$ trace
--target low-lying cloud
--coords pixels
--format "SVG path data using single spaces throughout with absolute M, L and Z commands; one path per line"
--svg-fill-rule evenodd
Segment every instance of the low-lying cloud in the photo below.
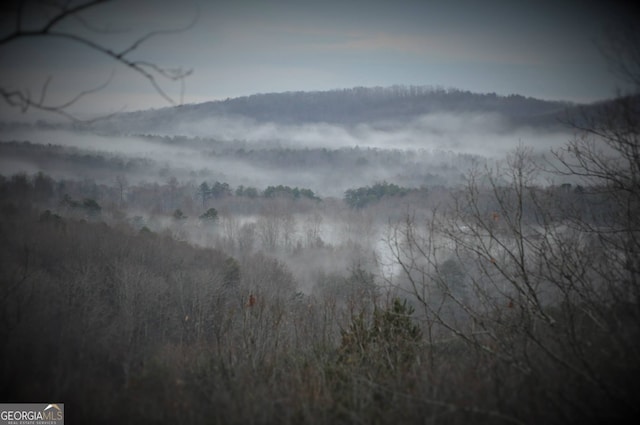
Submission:
M 137 176 L 129 176 L 131 181 L 162 181 L 173 175 L 184 181 L 225 181 L 234 186 L 242 185 L 260 188 L 279 184 L 309 188 L 324 196 L 342 196 L 346 189 L 370 184 L 384 180 L 407 186 L 417 186 L 433 184 L 456 184 L 474 159 L 500 159 L 519 145 L 531 147 L 535 153 L 546 153 L 565 144 L 571 137 L 570 132 L 546 131 L 525 127 L 514 128 L 496 113 L 472 114 L 433 113 L 405 122 L 384 121 L 349 126 L 324 123 L 305 123 L 299 124 L 263 123 L 243 117 L 220 117 L 181 123 L 170 131 L 161 131 L 150 127 L 141 133 L 160 136 L 185 136 L 204 140 L 169 141 L 134 135 L 119 136 L 62 130 L 25 129 L 4 131 L 3 141 L 24 140 L 41 145 L 57 145 L 105 156 L 126 158 L 145 158 L 153 163 L 147 171 L 136 170 Z M 21 171 L 32 173 L 38 168 L 26 158 L 16 158 L 7 163 L 6 157 L 0 165 L 2 175 Z M 68 176 L 71 170 L 57 170 L 59 175 Z M 56 176 L 53 170 L 44 170 Z M 95 179 L 104 179 L 104 173 Z
M 383 149 L 418 149 L 450 151 L 492 157 L 502 156 L 519 144 L 530 146 L 536 151 L 546 151 L 550 148 L 560 146 L 568 140 L 570 132 L 536 130 L 529 127 L 512 128 L 501 115 L 495 113 L 471 114 L 434 113 L 419 117 L 409 122 L 380 122 L 372 124 L 361 124 L 354 126 L 346 126 L 324 123 L 280 124 L 271 122 L 263 123 L 243 117 L 219 117 L 179 124 L 174 131 L 157 133 L 164 134 L 211 138 L 227 142 L 238 141 L 248 142 L 262 148 L 277 146 L 289 148 L 318 148 L 337 149 L 356 146 Z

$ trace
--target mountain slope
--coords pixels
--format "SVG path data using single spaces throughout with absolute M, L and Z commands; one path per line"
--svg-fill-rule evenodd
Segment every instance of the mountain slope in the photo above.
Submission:
M 212 119 L 241 118 L 260 123 L 268 122 L 282 124 L 328 123 L 349 126 L 363 124 L 406 123 L 418 117 L 434 113 L 469 114 L 499 114 L 512 126 L 556 126 L 560 116 L 573 105 L 565 102 L 546 101 L 517 95 L 499 96 L 494 93 L 480 94 L 459 90 L 409 86 L 395 86 L 391 87 L 359 88 L 318 92 L 295 92 L 260 94 L 224 100 L 120 114 L 94 125 L 97 129 L 139 133 L 161 131 L 167 131 L 180 125 Z

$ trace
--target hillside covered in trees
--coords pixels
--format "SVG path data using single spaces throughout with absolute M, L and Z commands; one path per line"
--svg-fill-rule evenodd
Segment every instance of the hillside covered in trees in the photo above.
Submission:
M 145 111 L 118 114 L 107 120 L 89 126 L 104 131 L 135 133 L 158 132 L 174 134 L 178 127 L 210 120 L 245 119 L 258 123 L 274 123 L 284 125 L 293 125 L 321 123 L 349 126 L 373 123 L 383 128 L 391 126 L 404 125 L 419 117 L 433 113 L 462 114 L 494 114 L 504 117 L 507 126 L 557 127 L 560 119 L 566 118 L 566 112 L 575 106 L 567 102 L 547 101 L 515 95 L 501 96 L 494 93 L 482 94 L 450 88 L 423 86 L 363 87 L 329 91 L 305 92 L 268 93 L 230 99 Z
M 550 117 L 566 106 L 516 97 L 511 99 L 453 91 L 403 87 L 268 95 L 126 115 L 92 127 L 4 124 L 0 153 L 0 382 L 3 401 L 59 399 L 66 403 L 69 421 L 81 423 L 350 423 L 551 424 L 619 422 L 638 413 L 640 313 L 640 222 L 637 103 L 632 96 L 590 107 L 566 130 L 534 125 L 535 117 Z M 176 133 L 190 126 L 183 118 L 209 115 L 244 114 L 244 128 L 220 121 L 203 129 L 219 131 L 215 135 L 163 134 L 162 125 L 176 125 Z M 377 119 L 397 108 L 406 119 L 384 124 Z

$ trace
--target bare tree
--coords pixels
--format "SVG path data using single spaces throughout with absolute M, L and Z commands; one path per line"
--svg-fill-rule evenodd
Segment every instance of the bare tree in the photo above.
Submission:
M 604 45 L 611 67 L 625 82 L 633 84 L 630 92 L 619 96 L 615 100 L 584 109 L 579 117 L 571 117 L 569 123 L 577 134 L 564 148 L 552 152 L 558 164 L 552 170 L 561 175 L 577 178 L 585 195 L 600 201 L 601 206 L 581 215 L 582 220 L 572 225 L 596 239 L 614 267 L 601 271 L 607 276 L 625 284 L 617 289 L 616 296 L 619 301 L 625 300 L 638 304 L 640 300 L 640 31 L 634 26 L 628 25 L 611 32 Z
M 453 205 L 422 221 L 411 217 L 390 227 L 388 243 L 401 275 L 394 282 L 420 305 L 434 372 L 464 378 L 469 373 L 463 364 L 470 362 L 486 375 L 475 384 L 484 391 L 494 388 L 499 397 L 509 398 L 501 389 L 525 390 L 557 418 L 595 420 L 638 413 L 635 397 L 638 383 L 624 377 L 640 361 L 636 342 L 640 334 L 640 118 L 638 91 L 638 38 L 626 28 L 612 42 L 616 44 L 609 57 L 619 61 L 611 65 L 635 85 L 634 90 L 611 101 L 583 108 L 582 115 L 569 121 L 577 134 L 566 146 L 553 152 L 553 161 L 544 164 L 544 169 L 576 184 L 542 186 L 538 174 L 542 167 L 527 149 L 519 148 L 500 165 L 469 173 L 466 186 L 455 195 Z M 458 357 L 461 364 L 452 369 L 441 355 L 456 346 L 466 346 L 470 358 Z M 502 411 L 504 400 L 482 400 L 471 394 L 472 403 Z M 520 402 L 516 419 L 537 407 Z
M 505 166 L 470 175 L 468 184 L 456 197 L 454 208 L 439 213 L 422 223 L 411 218 L 393 226 L 388 241 L 402 276 L 395 283 L 420 305 L 434 374 L 447 370 L 448 376 L 463 379 L 465 372 L 464 361 L 452 371 L 449 358 L 441 355 L 457 345 L 466 346 L 476 370 L 485 370 L 483 389 L 524 385 L 536 400 L 545 400 L 556 414 L 574 417 L 585 412 L 595 416 L 615 410 L 634 412 L 634 385 L 620 379 L 620 371 L 637 363 L 637 351 L 632 342 L 639 335 L 636 288 L 633 278 L 635 245 L 627 243 L 631 228 L 603 226 L 583 211 L 600 207 L 601 193 L 597 199 L 583 193 L 575 196 L 552 187 L 545 188 L 535 185 L 537 169 L 526 149 L 520 149 L 510 156 Z M 481 400 L 471 395 L 478 403 L 488 408 L 501 400 Z M 535 384 L 527 381 L 529 376 L 540 376 Z M 579 398 L 572 393 L 576 386 L 582 389 Z M 566 205 L 580 203 L 581 209 Z M 521 412 L 533 408 L 521 405 Z
M 637 93 L 640 83 L 640 33 L 635 22 L 629 20 L 607 30 L 606 37 L 599 43 L 600 51 L 607 60 L 611 70 L 613 72 L 625 82 L 631 84 L 631 89 Z
M 190 23 L 181 28 L 150 31 L 136 38 L 123 48 L 116 49 L 100 41 L 100 35 L 114 32 L 100 28 L 84 16 L 88 11 L 99 8 L 112 0 L 63 1 L 22 0 L 10 2 L 3 9 L 2 25 L 5 29 L 0 38 L 0 51 L 28 39 L 56 39 L 84 47 L 89 50 L 101 54 L 143 77 L 164 100 L 173 105 L 181 103 L 184 93 L 184 81 L 193 71 L 189 69 L 164 67 L 154 62 L 132 58 L 132 53 L 137 50 L 146 42 L 155 37 L 184 31 L 194 25 L 197 14 Z M 34 87 L 18 88 L 0 85 L 0 95 L 5 103 L 24 112 L 33 109 L 61 115 L 70 119 L 78 119 L 68 110 L 79 101 L 89 95 L 98 92 L 109 84 L 110 78 L 99 86 L 80 91 L 65 101 L 53 104 L 48 97 L 48 90 L 52 79 L 50 75 L 38 90 Z M 181 93 L 178 101 L 163 88 L 162 80 L 181 83 Z
M 124 175 L 120 174 L 118 176 L 117 174 L 115 181 L 119 196 L 119 201 L 120 205 L 124 205 L 124 194 L 129 184 L 128 181 Z

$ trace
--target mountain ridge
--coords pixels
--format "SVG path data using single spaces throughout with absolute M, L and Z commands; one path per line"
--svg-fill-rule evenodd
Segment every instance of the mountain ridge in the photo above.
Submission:
M 421 116 L 437 113 L 458 114 L 498 114 L 506 119 L 507 123 L 515 127 L 522 126 L 546 127 L 558 125 L 558 117 L 577 105 L 570 102 L 542 100 L 515 94 L 505 96 L 494 93 L 476 93 L 458 89 L 427 86 L 393 86 L 389 87 L 360 87 L 322 91 L 298 91 L 256 94 L 234 98 L 131 112 L 120 113 L 87 126 L 95 129 L 143 133 L 149 129 L 168 130 L 179 125 L 213 119 L 241 118 L 260 123 L 273 123 L 289 125 L 324 123 L 351 126 L 384 122 L 405 123 Z

